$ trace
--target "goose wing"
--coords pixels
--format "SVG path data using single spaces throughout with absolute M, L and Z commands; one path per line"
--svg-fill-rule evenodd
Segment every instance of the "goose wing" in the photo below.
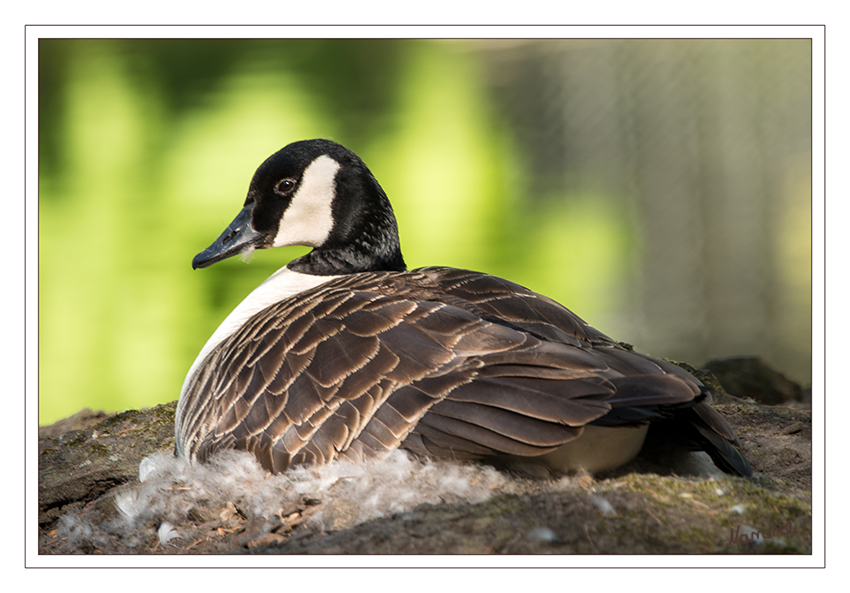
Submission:
M 611 410 L 588 423 L 596 425 L 614 426 L 662 418 L 670 419 L 656 424 L 656 430 L 664 438 L 707 452 L 722 470 L 744 476 L 751 476 L 752 469 L 740 450 L 741 444 L 730 425 L 711 405 L 711 393 L 692 375 L 677 365 L 627 349 L 591 326 L 556 301 L 502 278 L 460 269 L 433 267 L 416 270 L 417 277 L 406 285 L 431 298 L 450 303 L 497 323 L 520 329 L 544 340 L 572 346 L 594 357 L 597 375 L 609 378 L 617 393 L 605 399 Z M 447 402 L 438 404 L 418 425 L 409 439 L 416 442 L 416 449 L 423 452 L 440 449 L 428 440 L 443 436 L 429 427 L 443 422 L 436 417 L 445 408 L 451 408 L 450 401 L 462 395 L 448 394 Z M 497 367 L 484 372 L 482 378 L 462 390 L 494 387 L 483 376 L 504 371 L 506 367 Z M 573 350 L 567 357 L 577 361 L 579 355 Z M 405 292 L 401 286 L 394 286 L 401 293 Z
M 279 303 L 255 315 L 239 331 L 212 351 L 188 388 L 177 431 L 188 454 L 203 461 L 218 449 L 235 447 L 252 451 L 269 471 L 281 471 L 293 463 L 325 463 L 337 457 L 363 458 L 401 446 L 426 455 L 477 458 L 495 454 L 540 455 L 580 435 L 583 426 L 619 410 L 644 410 L 640 415 L 626 414 L 620 423 L 644 420 L 661 408 L 693 402 L 701 390 L 676 376 L 665 374 L 625 350 L 614 353 L 614 344 L 573 317 L 550 327 L 578 341 L 574 344 L 546 340 L 524 329 L 523 325 L 545 323 L 526 315 L 497 324 L 493 312 L 510 306 L 504 299 L 465 300 L 458 291 L 471 289 L 468 284 L 446 292 L 442 300 L 432 300 L 424 285 L 438 273 L 434 269 L 425 274 L 410 273 L 423 285 L 418 290 L 399 273 L 367 274 L 343 278 Z M 631 377 L 611 366 L 611 359 L 624 369 L 622 358 L 633 357 Z M 588 337 L 608 347 L 604 354 L 589 346 Z

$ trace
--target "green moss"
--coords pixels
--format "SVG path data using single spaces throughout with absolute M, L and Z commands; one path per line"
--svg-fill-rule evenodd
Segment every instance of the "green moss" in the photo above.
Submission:
M 55 455 L 58 451 L 58 449 L 54 448 L 45 447 L 39 452 L 39 456 L 43 458 L 47 458 L 47 457 Z
M 88 448 L 84 455 L 86 459 L 91 457 L 95 457 L 99 458 L 106 457 L 110 454 L 110 449 L 106 446 L 101 443 L 95 442 L 90 442 Z
M 498 495 L 482 503 L 482 511 L 489 517 L 496 517 L 516 511 L 527 506 L 527 502 L 520 497 L 515 495 L 505 494 L 507 495 Z
M 620 511 L 617 516 L 597 524 L 603 535 L 609 536 L 620 542 L 617 533 L 629 533 L 632 537 L 642 529 L 650 549 L 671 548 L 693 553 L 807 553 L 811 539 L 811 505 L 805 492 L 797 497 L 769 489 L 752 481 L 741 478 L 710 479 L 698 481 L 652 475 L 631 474 L 623 477 L 599 483 L 595 490 L 613 498 L 624 493 L 635 494 L 640 502 L 633 504 L 633 509 Z M 762 543 L 743 547 L 737 544 L 730 546 L 731 533 L 740 526 L 751 526 L 767 534 L 781 526 L 780 531 L 792 531 L 787 536 L 769 537 Z M 743 507 L 743 514 L 733 509 L 739 505 Z M 651 522 L 646 521 L 647 514 L 653 518 Z

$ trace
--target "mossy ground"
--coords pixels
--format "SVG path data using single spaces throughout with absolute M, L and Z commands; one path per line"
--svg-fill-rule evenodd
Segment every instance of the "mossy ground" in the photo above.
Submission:
M 494 496 L 481 503 L 422 505 L 411 510 L 351 526 L 342 507 L 333 510 L 340 519 L 336 530 L 324 501 L 305 498 L 275 517 L 251 517 L 238 511 L 238 500 L 231 503 L 235 511 L 198 505 L 179 528 L 198 537 L 161 544 L 156 520 L 137 526 L 132 547 L 120 532 L 79 547 L 57 535 L 57 519 L 63 515 L 95 520 L 115 515 L 114 494 L 137 483 L 140 460 L 157 451 L 172 452 L 174 403 L 146 410 L 110 415 L 83 415 L 75 429 L 44 430 L 39 440 L 40 554 L 106 553 L 194 554 L 198 553 L 355 554 L 811 554 L 811 413 L 795 407 L 769 407 L 731 398 L 718 398 L 718 408 L 736 429 L 756 473 L 753 479 L 727 477 L 699 478 L 677 476 L 638 461 L 614 474 L 596 480 L 589 477 L 557 480 L 535 480 L 511 476 L 508 487 L 494 491 Z M 753 543 L 733 538 L 751 529 L 763 532 Z M 308 520 L 321 510 L 327 515 L 323 528 Z

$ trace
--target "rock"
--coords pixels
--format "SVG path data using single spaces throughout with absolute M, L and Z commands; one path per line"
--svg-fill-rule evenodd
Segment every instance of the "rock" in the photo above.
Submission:
M 150 508 L 138 503 L 141 490 L 155 488 L 164 472 L 149 469 L 145 484 L 138 479 L 140 461 L 153 453 L 172 463 L 174 403 L 107 416 L 95 425 L 55 435 L 45 431 L 39 439 L 39 554 L 97 553 L 180 554 L 229 553 L 272 554 L 730 554 L 811 553 L 811 414 L 801 407 L 767 406 L 718 393 L 717 408 L 737 431 L 756 474 L 753 479 L 673 474 L 669 467 L 641 456 L 631 464 L 605 475 L 536 479 L 498 472 L 483 465 L 480 469 L 454 466 L 451 481 L 431 468 L 415 476 L 408 470 L 385 474 L 384 480 L 399 480 L 425 490 L 441 476 L 446 484 L 474 484 L 477 492 L 490 492 L 482 502 L 471 502 L 437 493 L 430 503 L 364 519 L 355 517 L 355 497 L 364 495 L 354 478 L 339 479 L 327 487 L 316 477 L 313 490 L 279 495 L 266 493 L 267 514 L 232 494 L 240 478 L 224 485 L 225 503 L 180 481 L 186 474 L 176 469 L 154 494 L 170 502 L 169 511 L 132 523 L 125 509 Z M 743 541 L 739 534 L 756 530 L 766 535 L 757 545 Z M 235 474 L 257 480 L 272 480 L 258 468 Z M 223 520 L 222 508 L 236 508 Z M 377 481 L 373 488 L 393 487 Z M 124 515 L 115 501 L 123 501 Z
M 751 399 L 769 405 L 775 405 L 794 401 L 801 402 L 804 398 L 803 388 L 766 364 L 761 358 L 753 356 L 738 356 L 724 358 L 712 359 L 705 364 L 705 369 L 711 371 L 726 391 L 730 394 L 740 398 Z

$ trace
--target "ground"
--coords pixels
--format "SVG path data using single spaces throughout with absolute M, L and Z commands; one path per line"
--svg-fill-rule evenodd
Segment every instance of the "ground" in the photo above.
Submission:
M 408 505 L 368 500 L 355 489 L 375 490 L 365 474 L 322 481 L 319 472 L 303 473 L 297 479 L 263 476 L 258 466 L 233 479 L 268 485 L 262 496 L 278 493 L 266 512 L 240 488 L 228 487 L 198 494 L 198 482 L 187 482 L 171 455 L 174 446 L 173 425 L 175 402 L 145 410 L 106 415 L 86 411 L 39 431 L 39 554 L 206 554 L 210 553 L 287 554 L 810 554 L 812 550 L 812 436 L 810 406 L 801 402 L 767 405 L 726 395 L 710 374 L 698 371 L 716 394 L 716 406 L 737 432 L 756 475 L 751 479 L 700 473 L 659 462 L 649 453 L 609 475 L 535 479 L 500 472 L 485 466 L 454 467 L 434 473 L 432 468 L 397 460 L 379 479 L 404 481 L 416 494 Z M 160 481 L 139 482 L 139 466 L 144 458 L 159 452 Z M 442 491 L 426 492 L 434 475 L 443 477 Z M 455 495 L 461 481 L 467 495 Z M 455 482 L 445 481 L 452 471 Z

